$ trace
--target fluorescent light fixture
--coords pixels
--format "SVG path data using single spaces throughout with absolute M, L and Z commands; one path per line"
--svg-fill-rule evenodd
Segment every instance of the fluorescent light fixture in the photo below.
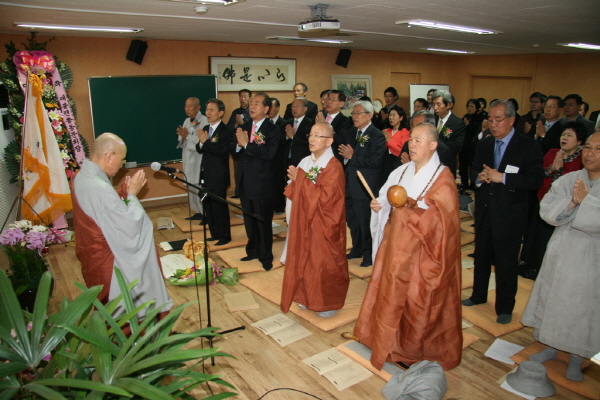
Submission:
M 354 42 L 349 40 L 329 39 L 307 38 L 294 37 L 286 36 L 269 36 L 265 39 L 271 40 L 294 41 L 298 41 L 315 42 L 333 44 L 347 44 Z
M 463 51 L 459 50 L 442 49 L 434 48 L 421 48 L 424 50 L 434 51 L 443 52 L 453 53 L 460 54 L 473 54 L 474 52 Z
M 36 29 L 64 30 L 80 31 L 103 32 L 126 33 L 136 33 L 140 32 L 144 30 L 143 28 L 130 28 L 110 27 L 88 26 L 80 26 L 58 25 L 36 23 L 14 22 L 14 25 L 25 28 Z
M 498 34 L 503 32 L 497 31 L 485 30 L 476 28 L 460 26 L 431 21 L 417 20 L 412 20 L 408 21 L 396 21 L 396 25 L 406 25 L 410 27 L 414 26 L 426 28 L 442 30 L 457 32 L 479 34 Z
M 213 5 L 226 6 L 232 5 L 238 3 L 244 2 L 247 0 L 166 0 L 169 1 L 177 2 L 192 3 L 197 3 L 209 5 Z
M 600 50 L 600 45 L 589 44 L 581 43 L 558 43 L 558 45 L 569 47 L 585 49 L 596 50 Z

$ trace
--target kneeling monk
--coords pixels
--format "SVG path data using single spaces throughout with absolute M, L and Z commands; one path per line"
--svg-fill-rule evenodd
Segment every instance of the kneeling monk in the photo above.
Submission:
M 76 242 L 76 254 L 82 265 L 82 272 L 87 286 L 104 285 L 98 297 L 103 303 L 120 296 L 120 291 L 113 268 L 116 265 L 122 272 L 128 284 L 137 279 L 141 280 L 131 291 L 135 307 L 155 298 L 157 308 L 163 305 L 162 312 L 170 310 L 173 305 L 165 287 L 153 234 L 153 225 L 136 196 L 146 182 L 144 171 L 140 170 L 132 177 L 126 177 L 121 193 L 117 193 L 108 178 L 115 176 L 125 161 L 126 147 L 122 139 L 111 133 L 104 133 L 95 140 L 90 159 L 86 159 L 73 182 L 73 208 Z M 138 314 L 138 319 L 146 316 Z
M 343 307 L 349 284 L 348 266 L 346 256 L 346 219 L 344 203 L 345 197 L 345 179 L 342 165 L 335 157 L 331 148 L 333 141 L 333 128 L 329 123 L 321 122 L 312 127 L 309 137 L 309 148 L 312 154 L 304 158 L 297 167 L 290 166 L 287 173 L 291 181 L 284 192 L 288 199 L 286 209 L 289 230 L 286 242 L 286 248 L 281 259 L 285 266 L 281 303 L 281 310 L 287 313 L 292 301 L 296 301 L 300 306 L 319 312 L 320 317 L 329 317 Z
M 462 348 L 461 307 L 461 275 L 459 209 L 457 190 L 453 175 L 440 161 L 436 151 L 439 134 L 434 125 L 421 123 L 412 130 L 409 145 L 411 161 L 393 171 L 379 193 L 379 199 L 371 201 L 372 215 L 372 231 L 374 243 L 380 243 L 376 256 L 373 271 L 354 331 L 360 342 L 372 349 L 371 362 L 374 367 L 381 369 L 385 361 L 400 362 L 410 365 L 423 360 L 436 361 L 446 370 L 456 367 L 460 363 Z M 393 208 L 387 198 L 387 192 L 391 185 L 400 185 L 406 190 L 408 199 L 404 207 Z

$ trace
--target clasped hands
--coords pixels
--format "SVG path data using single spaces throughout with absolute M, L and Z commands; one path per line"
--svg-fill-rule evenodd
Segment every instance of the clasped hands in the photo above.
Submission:
M 573 209 L 576 205 L 580 205 L 583 201 L 589 192 L 587 185 L 581 179 L 577 179 L 574 186 L 572 198 L 571 202 L 568 208 L 569 210 Z
M 236 130 L 236 136 L 238 144 L 238 146 L 243 147 L 245 147 L 248 143 L 249 142 L 248 137 L 248 133 L 247 131 L 243 131 L 239 126 Z
M 351 159 L 353 155 L 354 152 L 352 147 L 353 146 L 342 144 L 338 146 L 338 150 L 339 154 L 343 156 L 346 159 Z
M 145 185 L 147 181 L 145 177 L 145 173 L 141 168 L 132 176 L 125 176 L 125 185 L 126 191 L 125 198 L 129 194 L 136 196 L 144 185 Z
M 501 173 L 495 169 L 493 169 L 484 164 L 483 169 L 478 175 L 478 180 L 483 183 L 502 183 L 503 179 L 504 173 Z
M 180 126 L 177 127 L 176 131 L 177 135 L 181 136 L 182 139 L 186 139 L 188 135 L 188 130 L 180 125 Z

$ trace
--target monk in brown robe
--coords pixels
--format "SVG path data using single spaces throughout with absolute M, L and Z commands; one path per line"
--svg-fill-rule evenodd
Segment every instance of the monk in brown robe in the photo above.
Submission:
M 309 148 L 312 154 L 304 158 L 297 167 L 289 166 L 288 175 L 291 182 L 284 191 L 288 199 L 286 209 L 289 228 L 284 253 L 281 259 L 285 266 L 281 303 L 282 312 L 287 312 L 293 300 L 309 310 L 319 312 L 320 317 L 329 317 L 343 307 L 349 284 L 348 266 L 346 256 L 346 220 L 344 203 L 345 197 L 345 179 L 342 165 L 335 157 L 331 148 L 333 141 L 333 129 L 330 124 L 324 122 L 313 125 L 309 137 Z
M 383 236 L 375 260 L 373 272 L 354 332 L 361 342 L 372 350 L 371 364 L 380 370 L 386 361 L 401 362 L 410 365 L 423 360 L 436 361 L 446 370 L 456 367 L 461 361 L 462 344 L 460 291 L 461 287 L 459 208 L 457 190 L 453 175 L 440 161 L 436 152 L 438 135 L 436 128 L 430 124 L 420 124 L 412 130 L 409 145 L 411 161 L 392 172 L 386 183 L 381 189 L 379 199 L 371 201 L 372 215 L 372 229 L 384 232 L 379 235 L 373 232 L 374 238 Z M 393 185 L 401 185 L 407 190 L 408 200 L 405 206 L 397 208 L 392 207 L 387 198 L 387 189 Z

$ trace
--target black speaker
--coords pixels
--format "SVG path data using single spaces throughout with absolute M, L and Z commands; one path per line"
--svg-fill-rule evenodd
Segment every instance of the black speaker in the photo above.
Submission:
M 132 61 L 140 65 L 141 65 L 146 51 L 148 46 L 147 42 L 140 40 L 132 40 L 128 51 L 126 57 L 127 60 Z
M 342 67 L 347 68 L 349 61 L 350 58 L 352 53 L 350 49 L 340 49 L 335 64 Z

